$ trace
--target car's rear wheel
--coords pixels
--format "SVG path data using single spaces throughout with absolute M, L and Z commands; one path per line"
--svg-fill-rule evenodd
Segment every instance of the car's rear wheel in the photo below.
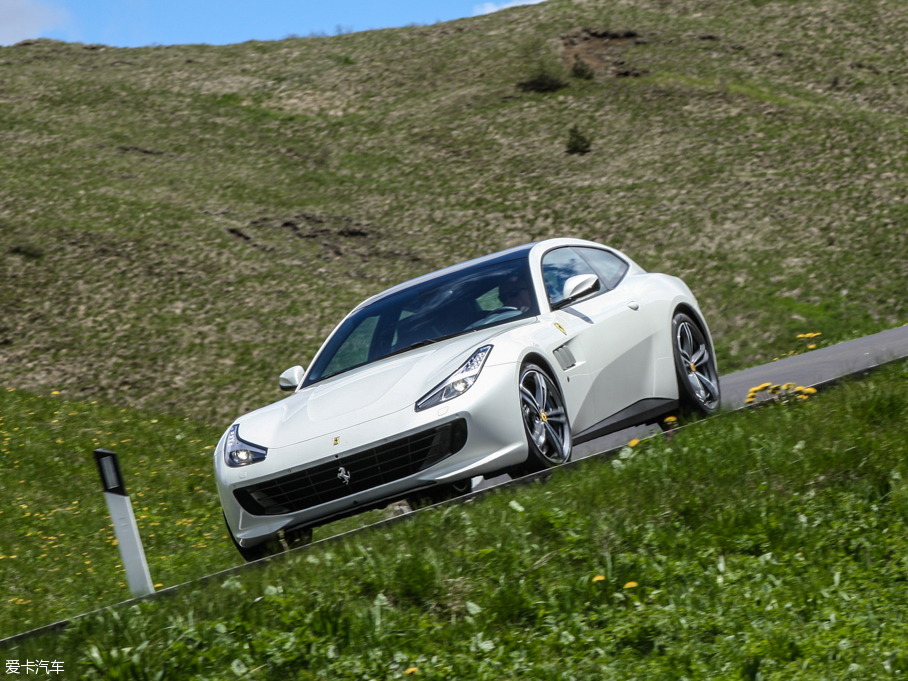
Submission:
M 563 397 L 560 390 L 545 370 L 534 364 L 525 364 L 521 370 L 518 385 L 522 418 L 528 442 L 528 458 L 524 467 L 527 471 L 532 472 L 554 467 L 570 461 L 572 448 L 571 430 Z
M 236 539 L 225 519 L 225 523 L 229 535 L 236 549 L 248 563 L 308 544 L 312 539 L 313 533 L 312 528 L 284 531 L 270 538 L 266 541 L 251 547 L 242 547 Z
M 707 415 L 712 414 L 719 405 L 720 397 L 719 381 L 712 346 L 696 321 L 686 314 L 680 312 L 675 314 L 672 323 L 672 332 L 673 352 L 677 376 L 681 408 Z

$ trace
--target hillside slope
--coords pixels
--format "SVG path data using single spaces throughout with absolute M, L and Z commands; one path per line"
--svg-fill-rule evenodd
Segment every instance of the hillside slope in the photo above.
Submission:
M 275 376 L 287 366 L 308 361 L 331 328 L 358 301 L 403 279 L 516 243 L 560 235 L 587 237 L 623 248 L 648 269 L 682 275 L 699 296 L 717 339 L 722 370 L 737 369 L 794 348 L 794 334 L 820 330 L 828 342 L 905 322 L 903 283 L 908 270 L 905 109 L 907 17 L 896 0 L 867 3 L 832 0 L 796 2 L 549 2 L 433 26 L 219 47 L 199 45 L 130 49 L 41 41 L 0 50 L 0 383 L 36 391 L 58 389 L 71 398 L 100 397 L 222 421 L 277 397 Z M 520 89 L 547 60 L 569 63 L 577 50 L 595 70 L 591 81 L 563 75 L 568 86 L 547 94 Z M 594 142 L 589 154 L 565 154 L 568 129 L 575 125 Z

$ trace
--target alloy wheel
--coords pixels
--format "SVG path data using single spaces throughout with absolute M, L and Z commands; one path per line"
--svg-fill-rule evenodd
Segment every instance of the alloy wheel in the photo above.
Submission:
M 570 459 L 572 440 L 564 403 L 559 391 L 548 376 L 540 368 L 530 365 L 522 373 L 519 386 L 521 410 L 526 431 L 529 439 L 534 445 L 548 467 L 559 465 Z
M 706 409 L 711 410 L 717 406 L 719 398 L 718 378 L 716 374 L 715 365 L 711 358 L 709 346 L 703 334 L 697 326 L 689 321 L 684 320 L 677 324 L 675 336 L 676 350 L 680 357 L 682 368 L 692 394 Z

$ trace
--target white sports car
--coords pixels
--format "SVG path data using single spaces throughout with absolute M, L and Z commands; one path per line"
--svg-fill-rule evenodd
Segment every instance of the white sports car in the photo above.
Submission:
M 710 334 L 694 296 L 680 278 L 648 273 L 621 252 L 581 239 L 552 239 L 486 256 L 402 283 L 361 303 L 335 328 L 307 368 L 293 367 L 280 376 L 280 387 L 293 395 L 238 418 L 220 439 L 214 457 L 216 480 L 228 528 L 240 553 L 249 561 L 310 539 L 315 526 L 404 499 L 419 505 L 470 491 L 472 478 L 536 471 L 570 461 L 572 446 L 635 424 L 654 423 L 680 407 L 709 414 L 719 405 L 719 382 Z

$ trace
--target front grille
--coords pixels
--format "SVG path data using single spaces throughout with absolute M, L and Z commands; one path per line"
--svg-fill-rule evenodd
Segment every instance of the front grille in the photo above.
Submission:
M 281 477 L 235 490 L 233 494 L 243 509 L 252 515 L 277 515 L 295 512 L 340 499 L 407 477 L 438 463 L 462 449 L 467 439 L 466 420 L 461 419 L 410 436 Z M 349 476 L 346 483 L 342 480 L 345 474 Z

